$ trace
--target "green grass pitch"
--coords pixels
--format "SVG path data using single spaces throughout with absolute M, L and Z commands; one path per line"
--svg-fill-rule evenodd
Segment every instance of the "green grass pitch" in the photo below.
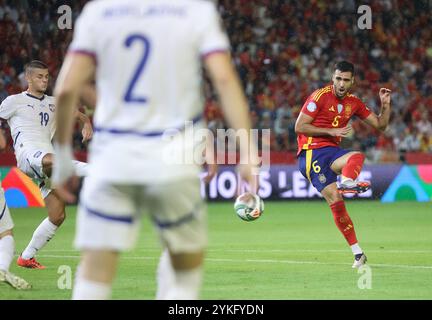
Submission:
M 278 300 L 297 299 L 432 299 L 432 207 L 430 203 L 405 202 L 393 204 L 365 201 L 349 201 L 347 207 L 354 222 L 358 238 L 369 259 L 368 273 L 359 273 L 351 268 L 353 258 L 350 249 L 334 224 L 330 210 L 323 201 L 303 202 L 269 202 L 263 216 L 254 222 L 245 222 L 235 216 L 231 203 L 212 203 L 208 205 L 209 219 L 209 245 L 205 262 L 205 276 L 201 299 L 274 299 Z M 74 274 L 80 255 L 72 246 L 76 207 L 67 207 L 67 219 L 56 235 L 38 255 L 38 260 L 48 268 L 44 270 L 32 270 L 20 268 L 13 264 L 11 271 L 23 277 L 33 284 L 33 289 L 26 292 L 15 290 L 0 282 L 0 299 L 70 299 L 71 290 L 58 288 L 67 285 L 67 275 L 65 271 L 69 266 Z M 123 254 L 112 294 L 114 299 L 154 299 L 156 289 L 155 272 L 160 252 L 158 241 L 149 219 L 144 219 L 140 239 L 135 250 Z M 35 228 L 45 216 L 45 209 L 11 209 L 15 225 L 16 251 L 21 252 L 29 240 Z M 364 282 L 365 275 L 370 275 L 369 282 Z M 366 284 L 366 288 L 360 289 L 358 283 Z

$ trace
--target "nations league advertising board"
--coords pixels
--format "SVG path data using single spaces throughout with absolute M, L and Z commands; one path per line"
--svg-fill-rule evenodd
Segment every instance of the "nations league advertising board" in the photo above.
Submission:
M 384 164 L 380 165 L 365 165 L 358 179 L 371 182 L 371 189 L 364 193 L 353 196 L 360 199 L 372 199 L 390 202 L 405 200 L 426 202 L 432 200 L 432 165 L 419 165 L 413 166 L 393 164 Z M 262 199 L 285 201 L 296 200 L 318 199 L 322 197 L 319 193 L 299 171 L 296 165 L 272 165 L 268 171 L 261 172 L 259 194 Z M 44 203 L 38 188 L 31 179 L 15 167 L 0 167 L 0 173 L 2 177 L 2 185 L 8 205 L 13 208 L 20 207 L 43 207 Z M 217 176 L 207 185 L 202 181 L 201 186 L 201 195 L 211 201 L 232 201 L 237 194 L 239 178 L 233 166 L 220 166 Z M 239 190 L 246 190 L 246 186 L 242 184 Z M 207 174 L 203 172 L 202 177 Z
M 364 166 L 358 180 L 367 181 L 371 183 L 371 189 L 364 193 L 354 196 L 344 195 L 347 197 L 356 197 L 362 199 L 381 199 L 382 202 L 391 202 L 399 200 L 428 201 L 432 201 L 432 165 L 426 165 L 410 166 L 394 164 L 384 164 L 382 165 L 376 165 Z M 321 195 L 300 172 L 297 166 L 291 165 L 272 165 L 268 171 L 261 172 L 260 177 L 260 188 L 258 194 L 262 199 L 281 200 L 293 200 L 321 198 Z M 201 189 L 202 197 L 206 196 L 211 201 L 234 199 L 238 186 L 239 178 L 233 166 L 221 166 L 217 175 L 207 186 L 202 182 Z M 245 186 L 241 185 L 241 190 L 246 190 Z

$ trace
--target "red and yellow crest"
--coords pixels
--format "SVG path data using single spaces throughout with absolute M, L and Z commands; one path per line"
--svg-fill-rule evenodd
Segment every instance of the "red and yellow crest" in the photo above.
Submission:
M 352 112 L 352 108 L 351 105 L 347 104 L 345 107 L 345 117 L 348 118 L 350 117 Z

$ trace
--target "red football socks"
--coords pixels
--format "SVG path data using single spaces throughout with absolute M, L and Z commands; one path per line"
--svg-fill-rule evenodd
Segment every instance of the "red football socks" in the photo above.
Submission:
M 346 165 L 343 167 L 342 171 L 342 175 L 345 177 L 350 178 L 353 180 L 357 179 L 361 171 L 365 157 L 364 155 L 360 153 L 356 153 L 349 158 Z
M 347 212 L 343 201 L 339 201 L 329 206 L 332 211 L 335 223 L 347 241 L 350 246 L 358 242 L 356 236 L 354 228 L 352 221 Z

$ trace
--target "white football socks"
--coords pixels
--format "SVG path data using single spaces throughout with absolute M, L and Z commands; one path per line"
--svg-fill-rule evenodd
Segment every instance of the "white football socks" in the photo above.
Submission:
M 364 253 L 363 252 L 358 243 L 357 243 L 353 245 L 352 244 L 351 249 L 354 255 L 360 254 Z
M 194 269 L 179 271 L 175 270 L 175 283 L 168 292 L 166 298 L 168 300 L 197 300 L 199 297 L 199 292 L 201 287 L 203 271 L 202 265 Z
M 167 300 L 167 295 L 170 289 L 174 286 L 175 280 L 175 275 L 174 270 L 171 264 L 171 260 L 167 248 L 162 253 L 158 266 L 157 271 L 157 285 L 156 300 Z
M 44 247 L 48 242 L 55 234 L 58 227 L 51 222 L 46 217 L 42 222 L 37 228 L 34 232 L 32 238 L 30 242 L 26 248 L 21 254 L 22 258 L 27 260 L 33 258 L 37 251 Z
M 111 294 L 112 288 L 110 284 L 99 282 L 89 280 L 85 279 L 78 275 L 76 279 L 75 284 L 73 289 L 72 300 L 107 300 L 111 298 Z
M 9 235 L 7 235 L 0 239 L 0 270 L 7 271 L 9 270 L 9 267 L 12 261 L 14 256 L 15 244 L 13 236 Z

